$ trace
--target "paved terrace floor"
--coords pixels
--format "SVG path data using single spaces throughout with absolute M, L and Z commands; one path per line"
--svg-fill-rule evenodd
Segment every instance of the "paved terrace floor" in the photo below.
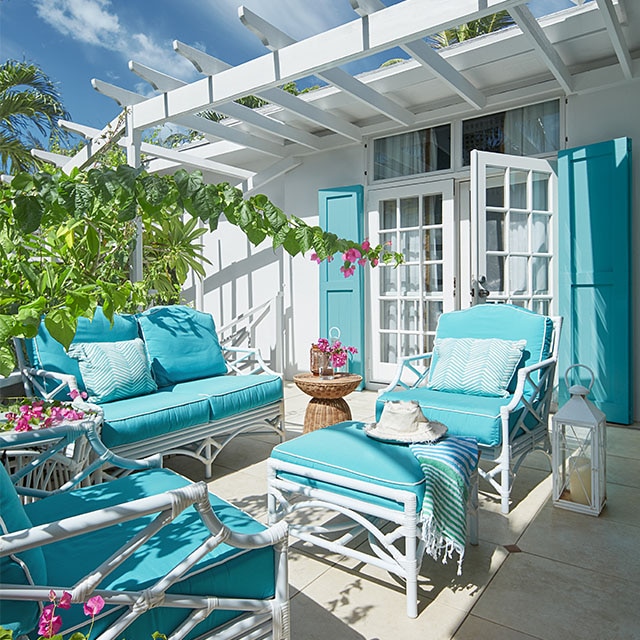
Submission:
M 415 620 L 406 618 L 403 587 L 387 572 L 323 551 L 313 554 L 313 550 L 292 539 L 290 562 L 291 623 L 293 640 L 395 640 L 414 638 L 422 640 L 557 640 L 561 638 L 604 640 L 640 639 L 640 429 L 608 426 L 607 504 L 599 518 L 578 514 L 551 506 L 551 474 L 546 456 L 536 453 L 528 456 L 516 479 L 511 514 L 501 515 L 497 498 L 486 483 L 480 483 L 480 541 L 477 547 L 468 547 L 462 576 L 457 577 L 455 561 L 444 565 L 425 557 L 421 571 L 419 616 Z M 276 439 L 248 438 L 231 443 L 220 455 L 210 490 L 266 522 L 266 460 Z M 308 398 L 289 381 L 285 393 L 286 423 L 289 439 L 300 435 Z M 356 420 L 373 421 L 376 393 L 364 391 L 346 397 Z M 195 480 L 202 479 L 201 467 L 184 458 L 174 458 L 167 465 Z

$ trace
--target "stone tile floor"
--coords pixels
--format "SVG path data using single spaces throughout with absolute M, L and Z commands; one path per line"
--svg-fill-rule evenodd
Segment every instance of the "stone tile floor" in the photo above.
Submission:
M 607 504 L 598 518 L 552 507 L 550 467 L 544 454 L 530 454 L 520 470 L 514 487 L 512 510 L 508 516 L 501 515 L 497 497 L 482 480 L 480 486 L 480 545 L 468 548 L 462 576 L 457 577 L 455 562 L 443 565 L 425 557 L 421 571 L 419 616 L 415 620 L 406 618 L 403 586 L 387 572 L 324 551 L 315 555 L 293 539 L 290 557 L 291 626 L 293 640 L 398 640 L 405 637 L 426 640 L 556 640 L 564 638 L 603 640 L 640 639 L 640 429 L 608 426 Z M 276 439 L 266 437 L 238 439 L 221 452 L 210 488 L 214 492 L 262 520 L 266 520 L 266 460 Z M 308 398 L 288 381 L 285 393 L 286 424 L 289 438 L 300 435 Z M 356 420 L 373 421 L 376 394 L 365 390 L 346 397 Z M 186 458 L 173 458 L 167 465 L 195 480 L 202 480 L 202 470 Z

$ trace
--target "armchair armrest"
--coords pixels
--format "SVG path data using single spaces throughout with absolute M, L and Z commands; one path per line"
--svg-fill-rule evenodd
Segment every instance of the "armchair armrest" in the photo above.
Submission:
M 230 347 L 222 345 L 222 349 L 225 360 L 229 368 L 237 375 L 251 375 L 263 372 L 275 375 L 282 375 L 272 370 L 269 366 L 263 359 L 259 348 L 243 347 Z
M 510 402 L 501 409 L 509 414 L 518 407 L 524 395 L 525 386 L 528 382 L 531 385 L 535 395 L 539 395 L 541 390 L 545 384 L 549 373 L 553 373 L 555 368 L 556 360 L 554 356 L 537 363 L 520 369 L 517 374 L 517 384 L 512 398 Z M 532 372 L 547 370 L 547 374 L 541 374 L 540 383 L 535 383 L 530 376 Z
M 413 389 L 421 385 L 427 377 L 429 370 L 428 365 L 422 372 L 413 364 L 418 361 L 431 360 L 433 353 L 431 352 L 402 357 L 397 367 L 394 377 L 387 387 L 380 390 L 379 394 L 392 391 L 398 386 L 404 389 Z M 410 376 L 414 376 L 415 379 L 411 384 L 402 380 L 403 376 L 407 371 Z
M 31 367 L 24 367 L 20 370 L 28 392 L 35 389 L 38 395 L 48 401 L 52 399 L 67 387 L 69 391 L 78 390 L 78 385 L 75 376 Z M 47 391 L 46 387 L 46 380 L 51 380 L 59 382 L 53 390 Z

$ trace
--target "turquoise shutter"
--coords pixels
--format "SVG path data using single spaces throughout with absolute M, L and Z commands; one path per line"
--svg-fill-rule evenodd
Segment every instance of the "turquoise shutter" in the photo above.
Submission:
M 332 262 L 323 262 L 320 268 L 320 337 L 329 337 L 329 332 L 332 327 L 337 327 L 340 332 L 340 340 L 343 344 L 355 346 L 358 350 L 349 364 L 349 371 L 364 376 L 364 353 L 365 347 L 364 324 L 364 270 L 359 266 L 353 276 L 345 278 L 340 270 L 343 263 L 340 256 L 336 255 Z M 319 190 L 319 221 L 322 228 L 338 236 L 359 241 L 363 241 L 364 211 L 364 188 L 360 185 Z
M 564 402 L 568 396 L 564 381 L 564 373 L 569 364 L 580 363 L 589 366 L 595 374 L 595 382 L 590 398 L 605 413 L 609 422 L 629 424 L 633 421 L 632 341 L 630 272 L 631 263 L 631 141 L 628 137 L 558 152 L 559 309 L 564 321 L 559 357 L 560 401 Z

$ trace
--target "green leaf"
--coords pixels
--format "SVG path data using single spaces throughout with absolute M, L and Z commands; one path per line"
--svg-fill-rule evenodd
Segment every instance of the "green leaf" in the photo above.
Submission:
M 5 377 L 12 373 L 15 369 L 16 365 L 13 351 L 8 344 L 0 344 L 0 375 L 5 376 Z M 3 638 L 1 631 L 0 632 L 0 640 Z
M 189 173 L 184 170 L 180 170 L 173 176 L 180 195 L 183 200 L 190 200 L 203 183 L 202 173 L 199 171 L 194 171 L 193 173 Z
M 76 183 L 74 191 L 74 203 L 76 215 L 83 214 L 87 212 L 91 208 L 93 200 L 93 193 L 90 187 L 83 183 Z
M 43 214 L 42 206 L 39 198 L 32 196 L 17 195 L 15 199 L 14 216 L 20 230 L 26 234 L 35 232 L 39 228 Z
M 88 225 L 86 232 L 86 236 L 87 246 L 89 250 L 93 256 L 98 256 L 100 249 L 100 239 L 96 230 L 92 225 Z
M 12 630 L 8 630 L 0 626 L 0 640 L 12 640 L 13 638 L 13 632 Z
M 305 225 L 296 229 L 295 232 L 296 238 L 299 242 L 300 250 L 303 253 L 307 252 L 312 246 L 314 236 L 313 229 Z
M 253 227 L 254 228 L 249 228 L 245 231 L 250 242 L 255 246 L 259 245 L 265 238 L 267 234 L 264 230 Z
M 300 245 L 298 240 L 296 236 L 296 229 L 288 229 L 286 236 L 282 244 L 283 248 L 292 256 L 294 256 L 300 253 Z
M 46 315 L 44 321 L 46 328 L 54 339 L 59 342 L 67 349 L 68 349 L 75 335 L 77 326 L 77 318 L 72 315 L 68 310 L 63 308 L 53 310 Z
M 10 184 L 12 189 L 19 190 L 24 190 L 28 187 L 33 186 L 34 179 L 32 175 L 26 172 L 22 172 L 15 175 L 12 179 Z
M 68 640 L 87 640 L 87 638 L 83 633 L 79 632 L 75 632 L 70 636 Z

